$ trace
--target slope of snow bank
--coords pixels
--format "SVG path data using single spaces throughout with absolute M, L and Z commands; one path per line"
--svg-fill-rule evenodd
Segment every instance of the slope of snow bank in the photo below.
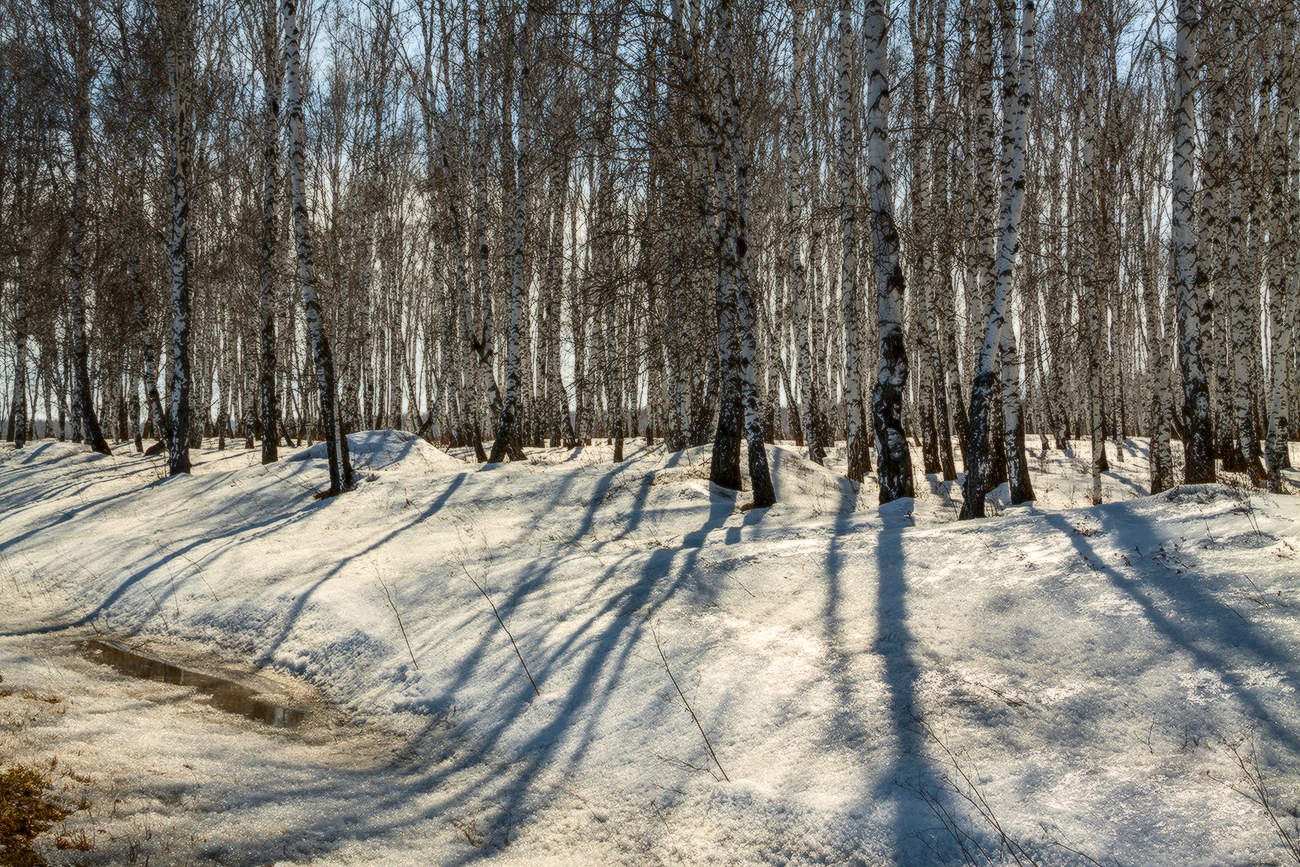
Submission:
M 463 462 L 446 453 L 413 433 L 393 430 L 373 430 L 348 434 L 349 453 L 355 470 L 363 471 L 389 470 L 403 463 L 410 463 L 414 468 L 426 470 L 436 468 L 459 467 Z M 288 455 L 287 460 L 310 460 L 323 462 L 327 460 L 326 443 L 320 442 Z
M 1087 485 L 1068 454 L 1048 452 L 1035 479 L 1046 500 L 981 522 L 953 522 L 955 486 L 928 479 L 913 499 L 877 512 L 870 484 L 862 492 L 783 446 L 771 450 L 780 502 L 770 510 L 739 510 L 748 499 L 709 488 L 707 448 L 673 454 L 632 441 L 618 466 L 605 446 L 530 451 L 529 462 L 492 467 L 411 459 L 424 446 L 385 433 L 359 435 L 354 455 L 380 455 L 356 492 L 317 502 L 325 470 L 310 459 L 258 466 L 255 452 L 200 450 L 193 477 L 164 479 L 160 461 L 127 454 L 92 460 L 72 446 L 44 442 L 0 458 L 0 580 L 12 588 L 0 614 L 0 668 L 9 684 L 49 690 L 87 675 L 34 663 L 25 648 L 85 629 L 207 648 L 306 679 L 360 724 L 323 736 L 337 755 L 280 762 L 265 734 L 218 738 L 196 789 L 202 822 L 185 803 L 139 804 L 115 816 L 69 818 L 110 835 L 134 820 L 196 840 L 178 859 L 448 862 L 489 855 L 508 861 L 962 863 L 964 846 L 998 852 L 997 834 L 966 798 L 987 804 L 1007 833 L 1046 863 L 1102 862 L 1203 864 L 1266 861 L 1281 854 L 1263 812 L 1231 788 L 1240 778 L 1230 747 L 1253 748 L 1281 805 L 1300 787 L 1300 593 L 1296 499 L 1207 485 L 1141 498 L 1145 466 L 1134 456 L 1116 466 L 1108 489 L 1134 498 L 1096 508 L 1059 508 L 1071 489 Z M 67 689 L 66 713 L 9 735 L 12 753 L 39 756 L 60 738 L 93 741 L 114 712 Z M 195 762 L 194 734 L 113 743 L 118 750 L 153 750 L 154 763 L 178 775 Z M 93 746 L 63 763 L 129 788 L 155 779 Z M 709 739 L 707 746 L 677 691 L 679 687 Z

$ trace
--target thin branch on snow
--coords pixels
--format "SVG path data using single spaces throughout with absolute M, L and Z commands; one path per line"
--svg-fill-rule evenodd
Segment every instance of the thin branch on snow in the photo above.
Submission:
M 722 775 L 724 780 L 730 783 L 730 778 L 720 763 L 712 745 L 700 722 L 672 672 L 665 654 L 659 641 L 656 630 L 651 626 L 651 633 L 665 669 L 679 695 L 687 711 L 691 716 L 700 732 L 710 754 Z
M 374 567 L 377 578 L 384 592 L 390 607 L 393 611 L 405 642 L 413 664 L 416 670 L 419 671 L 419 666 L 415 656 L 401 617 L 394 600 L 376 564 Z
M 1247 787 L 1243 789 L 1231 782 L 1227 783 L 1230 788 L 1246 797 L 1262 809 L 1271 827 L 1291 862 L 1300 864 L 1300 821 L 1294 821 L 1292 829 L 1285 827 L 1278 816 L 1274 797 L 1270 792 L 1253 742 L 1244 756 L 1239 748 L 1239 742 L 1225 742 Z
M 497 608 L 481 584 L 473 577 L 465 566 L 462 559 L 458 563 L 466 576 L 475 586 L 487 601 L 494 615 L 511 642 L 513 647 L 534 690 L 536 695 L 540 696 L 540 691 L 511 632 L 505 624 Z
M 964 785 L 960 786 L 950 780 L 948 782 L 953 791 L 969 803 L 979 815 L 995 832 L 1004 851 L 1019 865 L 1029 865 L 1033 867 L 1039 863 L 1026 848 L 1008 835 L 992 807 L 949 747 L 940 739 L 929 725 L 923 721 L 918 720 L 924 732 L 947 756 L 952 767 L 960 777 Z

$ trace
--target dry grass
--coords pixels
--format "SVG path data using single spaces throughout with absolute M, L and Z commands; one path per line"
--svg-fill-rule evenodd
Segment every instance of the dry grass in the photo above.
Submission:
M 34 839 L 72 812 L 47 798 L 50 782 L 46 774 L 32 767 L 15 765 L 0 773 L 0 865 L 7 867 L 27 867 L 45 864 L 44 859 L 30 847 Z

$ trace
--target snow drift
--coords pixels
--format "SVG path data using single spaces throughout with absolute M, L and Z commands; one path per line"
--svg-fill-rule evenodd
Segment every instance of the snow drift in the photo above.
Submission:
M 361 471 L 391 470 L 401 464 L 407 464 L 418 470 L 428 470 L 453 466 L 461 466 L 462 462 L 434 446 L 415 434 L 397 430 L 371 430 L 348 434 L 348 447 L 354 469 Z M 327 461 L 326 443 L 322 441 L 287 456 L 287 460 Z
M 1282 811 L 1300 792 L 1300 593 L 1296 499 L 1209 485 L 1146 498 L 1141 444 L 1112 464 L 1104 507 L 1068 508 L 1086 493 L 1086 460 L 1054 451 L 1034 459 L 1041 502 L 987 520 L 956 523 L 952 484 L 922 480 L 915 500 L 878 513 L 869 485 L 861 492 L 787 448 L 774 449 L 777 506 L 741 512 L 745 498 L 709 489 L 707 449 L 673 454 L 635 441 L 617 466 L 604 446 L 530 452 L 530 462 L 487 467 L 459 462 L 401 434 L 371 432 L 355 436 L 354 454 L 376 472 L 344 497 L 314 501 L 324 471 L 309 459 L 258 466 L 255 452 L 199 450 L 192 478 L 164 479 L 159 460 L 125 454 L 89 461 L 71 446 L 44 443 L 0 458 L 0 579 L 11 591 L 0 613 L 0 664 L 6 688 L 63 691 L 63 709 L 14 729 L 0 728 L 0 748 L 16 756 L 60 757 L 91 803 L 121 801 L 116 815 L 78 813 L 64 823 L 104 841 L 93 858 L 124 857 L 127 839 L 162 860 L 444 863 L 488 856 L 507 861 L 956 863 L 1002 850 L 995 824 L 1041 863 L 1233 863 L 1269 861 L 1281 854 L 1265 811 L 1246 797 L 1234 753 L 1255 756 Z M 308 681 L 332 700 L 341 722 L 299 741 L 191 718 L 139 701 L 109 703 L 90 673 L 31 649 L 89 628 L 162 646 L 200 647 Z M 192 780 L 179 799 L 146 796 L 168 779 Z M 130 831 L 147 820 L 154 843 Z M 189 842 L 164 854 L 157 839 Z

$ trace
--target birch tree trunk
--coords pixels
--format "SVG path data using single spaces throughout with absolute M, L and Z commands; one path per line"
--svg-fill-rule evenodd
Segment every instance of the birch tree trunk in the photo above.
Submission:
M 1290 423 L 1286 385 L 1291 354 L 1292 335 L 1296 314 L 1296 295 L 1300 288 L 1300 258 L 1295 255 L 1296 231 L 1300 223 L 1300 196 L 1288 184 L 1293 168 L 1292 134 L 1297 106 L 1296 52 L 1291 40 L 1292 27 L 1296 20 L 1297 3 L 1284 3 L 1285 12 L 1277 15 L 1275 45 L 1277 53 L 1277 108 L 1273 138 L 1271 200 L 1272 212 L 1268 277 L 1271 350 L 1269 407 L 1265 458 L 1270 488 L 1281 490 L 1281 470 L 1290 467 L 1287 441 Z
M 171 381 L 167 427 L 170 475 L 190 473 L 189 446 L 192 384 L 190 355 L 191 309 L 190 264 L 190 167 L 193 145 L 191 133 L 191 26 L 189 0 L 171 0 L 167 8 L 166 35 L 170 122 L 170 167 L 171 219 L 168 251 L 172 302 Z
M 1083 112 L 1081 181 L 1079 194 L 1083 222 L 1080 308 L 1085 342 L 1082 348 L 1086 358 L 1087 404 L 1091 449 L 1091 503 L 1096 506 L 1102 502 L 1101 473 L 1107 468 L 1103 422 L 1101 364 L 1100 355 L 1106 350 L 1103 326 L 1104 294 L 1103 269 L 1106 265 L 1101 254 L 1102 237 L 1105 231 L 1103 209 L 1099 202 L 1097 181 L 1100 171 L 1096 138 L 1100 124 L 1099 99 L 1100 78 L 1092 52 L 1085 50 L 1083 59 Z M 1098 45 L 1100 37 L 1098 14 L 1088 6 L 1083 10 L 1085 38 L 1088 44 Z
M 968 336 L 962 348 L 973 351 L 971 367 L 978 368 L 984 328 L 992 302 L 999 242 L 997 227 L 1000 223 L 998 187 L 994 174 L 998 158 L 995 101 L 994 9 L 991 0 L 976 0 L 969 14 L 973 17 L 973 38 L 967 62 L 972 63 L 974 112 L 971 120 L 969 152 L 974 154 L 975 163 L 965 178 L 970 187 L 966 195 L 970 207 L 974 209 L 979 230 L 972 238 L 968 232 L 965 278 Z M 995 387 L 989 396 L 990 416 L 985 435 L 990 440 L 984 447 L 988 464 L 981 477 L 985 493 L 1006 478 L 1004 424 L 1001 408 L 1001 390 Z M 974 462 L 967 447 L 964 460 L 968 465 Z
M 775 504 L 775 494 L 765 450 L 760 400 L 756 377 L 757 349 L 754 302 L 748 274 L 747 151 L 740 126 L 740 109 L 732 58 L 733 0 L 722 0 L 719 34 L 719 52 L 726 88 L 721 135 L 721 147 L 727 152 L 731 176 L 723 182 L 734 183 L 735 210 L 727 222 L 729 229 L 724 248 L 725 265 L 729 273 L 727 282 L 734 288 L 739 350 L 740 395 L 744 413 L 744 427 L 754 507 L 764 508 Z
M 487 168 L 488 148 L 486 114 L 486 61 L 485 52 L 486 26 L 484 0 L 480 0 L 475 80 L 475 163 L 474 172 L 475 204 L 475 242 L 478 255 L 479 301 L 481 308 L 481 324 L 477 334 L 470 326 L 469 304 L 465 305 L 466 326 L 472 348 L 479 361 L 480 373 L 491 419 L 499 419 L 502 411 L 502 399 L 493 368 L 494 342 L 491 289 L 490 249 L 487 238 Z M 481 435 L 476 421 L 475 447 L 484 462 L 488 456 L 482 452 Z
M 853 140 L 855 123 L 852 78 L 852 62 L 854 41 L 852 29 L 852 5 L 850 0 L 840 0 L 838 14 L 837 100 L 836 105 L 837 140 L 836 164 L 839 187 L 839 205 L 842 247 L 840 285 L 844 338 L 844 401 L 846 417 L 847 477 L 858 482 L 863 482 L 870 463 L 870 451 L 867 440 L 860 361 L 862 354 L 861 319 L 862 315 L 860 294 L 857 288 L 857 249 L 855 167 Z
M 536 12 L 534 3 L 530 2 L 525 17 L 524 27 L 514 46 L 519 69 L 517 93 L 511 93 L 508 82 L 502 120 L 505 129 L 502 140 L 509 147 L 503 148 L 502 158 L 508 162 L 513 150 L 514 160 L 505 170 L 513 174 L 512 226 L 510 316 L 507 335 L 506 386 L 489 462 L 499 462 L 508 457 L 512 460 L 524 460 L 519 415 L 521 380 L 521 343 L 525 312 L 524 257 L 525 210 L 528 185 L 528 144 L 523 122 L 530 80 L 529 40 Z M 509 104 L 517 101 L 513 122 Z M 517 144 L 512 138 L 512 127 L 517 133 Z
M 262 438 L 261 463 L 266 464 L 278 461 L 278 429 L 279 409 L 276 382 L 276 342 L 275 313 L 277 290 L 275 267 L 277 228 L 277 190 L 280 177 L 278 145 L 279 131 L 279 103 L 281 87 L 281 63 L 277 44 L 276 0 L 263 0 L 262 20 L 264 93 L 263 98 L 263 147 L 261 212 L 261 244 L 259 265 L 259 386 Z
M 14 313 L 15 354 L 14 365 L 14 391 L 11 410 L 12 440 L 15 448 L 23 448 L 26 443 L 28 424 L 28 413 L 26 389 L 27 375 L 27 287 L 26 266 L 31 244 L 28 220 L 21 217 L 22 221 L 16 254 Z M 23 199 L 23 175 L 21 170 L 14 197 L 21 203 Z M 24 211 L 20 204 L 18 211 Z
M 957 324 L 952 295 L 951 244 L 946 233 L 937 233 L 928 282 L 931 338 L 935 363 L 934 380 L 936 422 L 942 474 L 945 481 L 955 480 L 956 472 L 951 433 L 956 432 L 961 450 L 965 449 L 966 415 L 961 399 L 960 378 L 956 362 L 957 355 L 953 333 Z M 938 122 L 930 140 L 930 163 L 932 219 L 945 226 L 949 223 L 949 135 Z M 934 117 L 946 119 L 949 109 L 947 90 L 947 57 L 945 49 L 947 34 L 947 2 L 940 2 L 936 4 L 933 46 L 934 91 Z
M 1021 45 L 1018 66 L 1015 48 L 1016 35 L 1014 2 L 1003 0 L 1003 110 L 1002 153 L 1004 210 L 1011 200 L 1018 198 L 1023 202 L 1026 127 L 1033 96 L 1033 81 L 1035 61 L 1036 11 L 1033 0 L 1024 2 L 1021 26 Z M 1001 394 L 1004 446 L 1007 465 L 1009 494 L 1012 505 L 1035 500 L 1026 454 L 1024 420 L 1020 396 L 1021 361 L 1010 316 L 1004 316 L 999 342 L 1002 383 Z M 1017 204 L 1015 217 L 1005 217 L 1001 229 L 1017 234 L 1021 204 Z M 1014 288 L 1014 279 L 1008 291 L 1007 312 L 1010 312 Z M 1019 247 L 1018 234 L 1014 242 L 1017 252 Z
M 1010 157 L 1009 172 L 1010 183 L 1006 188 L 1001 207 L 998 244 L 991 298 L 971 396 L 967 448 L 968 465 L 964 482 L 964 501 L 960 518 L 982 517 L 984 513 L 984 498 L 990 466 L 990 447 L 989 434 L 992 394 L 997 378 L 996 359 L 1003 329 L 1009 328 L 1005 314 L 1011 290 L 1016 257 L 1019 249 L 1018 228 L 1024 197 L 1025 129 L 1032 96 L 1031 84 L 1035 30 L 1035 5 L 1033 0 L 1024 0 L 1022 19 L 1022 51 L 1009 148 Z
M 798 409 L 801 428 L 805 436 L 809 459 L 818 464 L 824 463 L 826 445 L 822 440 L 824 425 L 819 394 L 815 386 L 807 309 L 807 280 L 801 249 L 806 230 L 805 215 L 807 178 L 804 97 L 802 89 L 807 58 L 807 44 L 804 19 L 805 0 L 793 0 L 793 66 L 788 94 L 790 105 L 787 120 L 787 218 L 789 226 L 787 265 L 792 309 L 799 395 Z
M 718 392 L 719 411 L 711 459 L 710 480 L 718 486 L 735 490 L 741 489 L 740 441 L 744 426 L 744 409 L 742 403 L 742 376 L 738 328 L 735 234 L 733 222 L 737 217 L 731 191 L 737 171 L 732 164 L 735 152 L 727 136 L 736 134 L 730 126 L 732 107 L 727 81 L 719 81 L 717 91 L 717 103 L 722 116 L 719 123 L 702 107 L 700 114 L 708 141 L 708 154 L 714 182 L 713 195 L 717 216 L 713 226 L 713 241 L 717 257 L 715 294 Z M 725 77 L 730 74 L 731 27 L 734 14 L 730 0 L 724 0 L 719 9 L 718 61 Z M 693 62 L 688 64 L 691 92 L 702 102 L 699 70 Z M 675 4 L 675 20 L 680 21 L 680 4 Z M 711 197 L 702 189 L 700 199 L 706 203 Z
M 1198 25 L 1197 0 L 1176 0 L 1175 111 L 1173 121 L 1173 193 L 1171 219 L 1171 291 L 1177 307 L 1179 354 L 1184 396 L 1183 425 L 1185 462 L 1184 481 L 1189 484 L 1212 482 L 1215 477 L 1208 386 L 1201 356 L 1202 334 L 1208 330 L 1209 309 L 1204 300 L 1205 289 L 1203 275 L 1199 273 L 1194 228 L 1194 199 L 1193 162 L 1195 154 L 1195 77 L 1196 65 L 1195 32 Z
M 1218 378 L 1219 413 L 1218 426 L 1221 447 L 1218 451 L 1225 470 L 1257 474 L 1257 447 L 1252 428 L 1248 393 L 1252 327 L 1251 327 L 1248 295 L 1258 292 L 1258 283 L 1249 272 L 1251 257 L 1246 249 L 1248 225 L 1244 215 L 1247 193 L 1243 171 L 1248 167 L 1240 166 L 1227 180 L 1227 260 L 1222 279 L 1215 287 L 1216 301 L 1215 318 L 1224 332 L 1224 340 L 1216 349 L 1216 358 L 1222 362 L 1221 374 Z M 1244 162 L 1248 146 L 1241 128 L 1250 122 L 1238 110 L 1231 141 L 1238 158 Z
M 307 209 L 304 173 L 305 153 L 305 135 L 301 89 L 301 64 L 299 51 L 301 10 L 296 0 L 283 0 L 280 7 L 284 39 L 284 87 L 288 120 L 289 148 L 288 156 L 296 253 L 305 324 L 312 347 L 320 404 L 321 420 L 328 454 L 330 485 L 326 495 L 336 495 L 353 488 L 354 480 L 346 439 L 342 434 L 338 416 L 333 358 L 322 320 L 311 257 L 310 224 Z
M 1149 197 L 1148 187 L 1144 183 L 1134 197 L 1136 212 L 1131 219 L 1139 234 L 1138 243 L 1143 259 L 1143 288 L 1145 297 L 1146 345 L 1151 384 L 1151 432 L 1149 450 L 1149 481 L 1151 493 L 1157 494 L 1174 486 L 1173 467 L 1170 443 L 1171 432 L 1170 363 L 1169 350 L 1172 327 L 1172 305 L 1161 302 L 1157 283 L 1158 255 L 1148 245 L 1158 232 L 1147 228 L 1142 211 Z
M 938 420 L 939 408 L 944 402 L 940 387 L 940 364 L 936 346 L 933 281 L 936 268 L 934 256 L 938 204 L 929 199 L 934 190 L 935 160 L 913 160 L 910 185 L 913 192 L 909 207 L 913 242 L 910 246 L 915 292 L 913 327 L 917 345 L 916 388 L 924 475 L 938 474 L 941 470 L 939 429 L 946 426 L 946 411 L 942 426 Z M 909 11 L 913 63 L 911 121 L 917 133 L 919 151 L 920 128 L 931 123 L 927 46 L 934 42 L 933 3 L 920 4 L 912 0 Z
M 893 215 L 893 195 L 887 123 L 889 94 L 887 49 L 888 37 L 884 0 L 867 0 L 865 26 L 866 72 L 868 79 L 868 180 L 875 268 L 879 366 L 872 401 L 872 415 L 877 448 L 877 467 L 881 503 L 914 495 L 910 450 L 903 422 L 903 391 L 908 379 L 908 361 L 902 326 L 904 279 L 899 252 L 899 239 Z
M 164 410 L 158 386 L 157 352 L 154 347 L 152 334 L 146 315 L 140 273 L 140 259 L 138 241 L 133 240 L 128 262 L 128 282 L 131 293 L 134 314 L 138 331 L 144 383 L 149 413 L 154 422 L 156 438 L 166 444 L 170 443 L 167 414 Z
M 78 437 L 84 439 L 94 451 L 104 454 L 112 453 L 103 435 L 95 409 L 89 375 L 84 290 L 85 231 L 87 222 L 87 181 L 90 139 L 90 110 L 92 11 L 89 0 L 76 0 L 73 42 L 73 83 L 71 129 L 73 157 L 72 216 L 68 243 L 69 251 L 69 283 L 72 341 L 74 417 L 79 420 Z

